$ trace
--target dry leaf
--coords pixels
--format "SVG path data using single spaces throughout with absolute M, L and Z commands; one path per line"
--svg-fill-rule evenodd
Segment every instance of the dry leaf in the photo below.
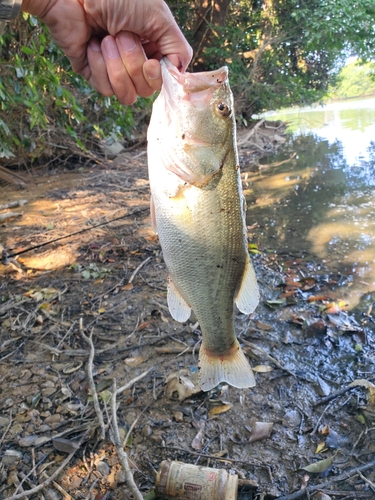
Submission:
M 209 412 L 208 414 L 210 419 L 211 418 L 222 413 L 226 412 L 230 409 L 231 409 L 233 405 L 231 404 L 224 404 L 222 405 L 213 407 Z
M 317 447 L 315 451 L 316 454 L 320 453 L 320 452 L 328 450 L 327 449 L 325 443 L 326 442 L 320 442 Z
M 350 387 L 354 387 L 359 386 L 367 388 L 375 388 L 375 384 L 365 379 L 357 379 L 353 381 L 353 382 L 349 384 Z
M 129 357 L 124 360 L 125 364 L 126 364 L 129 366 L 135 367 L 142 363 L 146 360 L 146 358 L 138 357 Z
M 272 431 L 273 427 L 273 423 L 269 422 L 255 422 L 253 426 L 252 427 L 251 436 L 250 434 L 249 442 L 253 442 L 261 440 L 269 437 Z
M 264 323 L 260 321 L 257 321 L 256 326 L 258 329 L 268 331 L 272 330 L 272 326 L 268 324 Z
M 188 374 L 187 370 L 181 370 L 178 372 L 176 372 L 169 375 L 166 380 L 166 394 L 168 398 L 181 401 L 201 391 L 200 387 L 195 385 L 187 375 Z
M 57 438 L 52 440 L 53 445 L 55 449 L 61 452 L 67 453 L 69 454 L 78 449 L 80 445 L 75 441 L 62 438 Z
M 273 367 L 272 367 L 268 365 L 258 365 L 254 367 L 253 366 L 253 371 L 260 373 L 266 373 L 272 371 L 273 371 Z
M 126 284 L 126 285 L 122 287 L 122 290 L 129 291 L 133 289 L 134 287 L 135 286 L 131 283 L 130 283 Z

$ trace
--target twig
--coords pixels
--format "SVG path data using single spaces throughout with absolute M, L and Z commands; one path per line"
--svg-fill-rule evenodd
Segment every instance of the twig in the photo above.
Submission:
M 358 470 L 358 475 L 360 476 L 362 480 L 369 484 L 372 490 L 375 492 L 375 485 L 372 481 L 367 478 L 359 471 Z
M 16 217 L 22 217 L 23 214 L 21 213 L 11 212 L 7 212 L 3 214 L 0 214 L 0 221 L 4 221 L 8 219 L 10 219 Z
M 83 338 L 90 346 L 90 353 L 88 362 L 87 367 L 87 372 L 89 380 L 89 384 L 91 389 L 93 400 L 95 412 L 101 429 L 101 439 L 105 440 L 105 434 L 106 430 L 103 417 L 100 406 L 93 375 L 93 362 L 95 354 L 95 350 L 94 345 L 92 339 L 92 330 L 89 338 L 84 334 L 83 328 L 82 321 L 80 321 L 80 328 L 81 334 Z
M 0 210 L 2 210 L 10 208 L 14 208 L 18 206 L 20 206 L 20 207 L 29 202 L 27 201 L 29 200 L 19 200 L 11 202 L 1 205 L 0 206 Z
M 143 500 L 143 496 L 137 487 L 134 480 L 132 472 L 129 465 L 128 460 L 127 454 L 124 450 L 122 446 L 118 428 L 117 417 L 116 398 L 117 392 L 116 383 L 116 379 L 113 380 L 112 403 L 112 419 L 114 438 L 116 448 L 119 459 L 123 470 L 125 474 L 126 481 L 133 495 L 136 500 Z
M 169 446 L 159 446 L 159 448 L 172 450 L 177 451 L 191 455 L 206 458 L 233 463 L 238 463 L 256 466 L 267 468 L 268 467 L 266 464 L 262 464 L 261 462 L 256 460 L 252 461 L 247 461 L 236 459 L 226 458 L 213 455 L 205 454 L 188 450 L 181 448 Z
M 329 402 L 327 406 L 326 406 L 318 419 L 318 420 L 314 428 L 310 434 L 311 436 L 315 435 L 315 434 L 317 431 L 322 418 L 329 408 L 332 406 L 333 402 Z
M 330 481 L 309 487 L 305 489 L 297 491 L 289 495 L 283 496 L 278 498 L 278 500 L 297 500 L 304 497 L 306 493 L 310 494 L 316 491 L 321 490 L 328 487 L 333 483 L 343 481 L 351 477 L 375 466 L 375 459 L 368 463 L 363 465 L 356 468 L 352 468 L 351 470 L 332 478 Z
M 237 141 L 237 145 L 240 146 L 247 143 L 251 136 L 255 134 L 258 128 L 264 123 L 265 119 L 264 118 L 260 120 L 259 120 L 250 130 L 243 138 Z
M 123 386 L 118 389 L 117 388 L 116 396 L 121 393 L 128 389 L 137 382 L 142 379 L 152 371 L 153 371 L 154 367 L 152 367 L 144 372 L 138 376 L 134 378 Z
M 357 386 L 352 386 L 348 386 L 343 388 L 339 390 L 334 392 L 327 396 L 317 401 L 313 404 L 314 407 L 328 402 L 336 398 L 341 395 L 345 394 L 347 392 L 355 389 L 359 387 Z
M 128 284 L 131 284 L 133 281 L 136 275 L 140 270 L 143 267 L 152 259 L 152 257 L 148 257 L 136 268 L 129 279 Z

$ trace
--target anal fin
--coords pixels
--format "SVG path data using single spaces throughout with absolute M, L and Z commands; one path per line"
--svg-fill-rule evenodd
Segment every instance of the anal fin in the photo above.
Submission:
M 203 343 L 199 351 L 200 384 L 203 391 L 208 391 L 214 388 L 221 382 L 226 382 L 231 385 L 238 388 L 246 388 L 255 386 L 256 384 L 253 372 L 248 361 L 245 356 L 237 340 L 228 354 L 221 356 L 210 354 Z
M 191 309 L 190 307 L 177 289 L 172 281 L 169 281 L 167 289 L 167 299 L 169 310 L 172 316 L 175 320 L 180 322 L 184 322 L 188 320 L 191 314 Z
M 249 314 L 253 312 L 258 305 L 260 296 L 258 287 L 257 280 L 253 266 L 250 260 L 249 256 L 247 256 L 247 260 L 246 262 L 245 269 L 240 286 L 238 290 L 235 298 L 235 302 L 238 308 L 241 312 L 245 314 Z

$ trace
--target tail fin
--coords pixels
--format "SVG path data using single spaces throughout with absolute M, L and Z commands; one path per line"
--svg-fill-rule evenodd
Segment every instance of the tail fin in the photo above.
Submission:
M 203 391 L 208 391 L 212 389 L 222 382 L 226 382 L 231 385 L 238 388 L 246 388 L 255 386 L 255 380 L 253 372 L 237 340 L 236 343 L 227 355 L 221 356 L 210 354 L 207 348 L 202 344 L 199 355 L 200 380 L 200 384 Z

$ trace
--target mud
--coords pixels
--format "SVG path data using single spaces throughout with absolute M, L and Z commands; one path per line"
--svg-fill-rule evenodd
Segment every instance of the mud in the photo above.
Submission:
M 338 297 L 345 277 L 303 252 L 286 253 L 257 246 L 256 224 L 249 227 L 250 249 L 261 289 L 261 303 L 252 316 L 236 315 L 236 332 L 256 372 L 257 385 L 254 389 L 240 390 L 223 385 L 208 393 L 200 392 L 197 379 L 197 354 L 201 338 L 194 316 L 185 324 L 176 323 L 169 315 L 166 300 L 167 273 L 158 241 L 151 229 L 149 214 L 149 192 L 145 155 L 135 153 L 100 166 L 88 166 L 74 173 L 61 168 L 31 176 L 24 191 L 2 183 L 0 205 L 19 199 L 28 199 L 26 205 L 14 210 L 24 215 L 1 222 L 0 243 L 12 254 L 83 229 L 89 230 L 24 253 L 0 269 L 0 498 L 14 498 L 23 492 L 27 498 L 132 499 L 113 442 L 110 399 L 114 378 L 118 388 L 150 369 L 149 373 L 118 396 L 117 419 L 122 440 L 131 428 L 126 447 L 135 482 L 143 495 L 151 498 L 159 463 L 167 459 L 223 469 L 239 475 L 241 485 L 238 497 L 242 499 L 307 498 L 358 499 L 375 498 L 375 384 L 374 295 L 369 295 L 353 310 L 348 311 Z M 101 440 L 87 372 L 89 347 L 82 334 L 91 335 L 95 348 L 93 371 L 107 437 Z M 73 450 L 74 454 L 53 482 L 47 480 Z M 45 487 L 33 495 L 26 491 L 47 481 Z

